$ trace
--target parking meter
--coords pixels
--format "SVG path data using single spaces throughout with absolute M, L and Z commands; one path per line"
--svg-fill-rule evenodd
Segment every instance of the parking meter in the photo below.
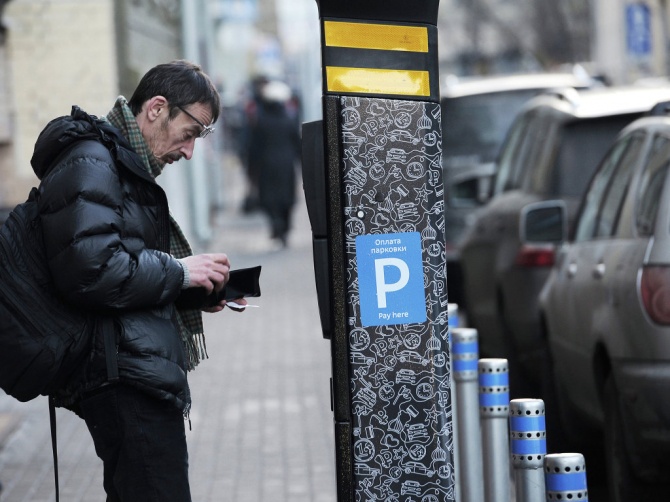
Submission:
M 323 333 L 330 340 L 332 360 L 332 407 L 334 412 L 338 502 L 419 500 L 427 502 L 454 500 L 453 438 L 448 335 L 448 313 L 437 47 L 437 0 L 414 2 L 391 0 L 318 0 L 322 36 L 323 120 L 303 125 L 303 180 L 313 236 L 314 267 Z

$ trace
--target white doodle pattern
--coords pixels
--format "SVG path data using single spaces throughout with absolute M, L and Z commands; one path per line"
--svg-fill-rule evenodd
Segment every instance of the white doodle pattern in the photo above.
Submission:
M 355 97 L 341 97 L 341 113 L 345 241 L 348 281 L 348 318 L 353 436 L 353 460 L 357 502 L 434 502 L 454 500 L 453 443 L 447 308 L 443 188 L 441 164 L 440 106 L 435 103 Z M 421 323 L 362 327 L 356 253 L 356 237 L 361 235 L 418 232 L 421 236 L 427 322 Z

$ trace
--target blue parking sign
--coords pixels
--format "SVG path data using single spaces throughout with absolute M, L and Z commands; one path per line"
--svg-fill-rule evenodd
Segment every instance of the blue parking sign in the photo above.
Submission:
M 422 263 L 421 235 L 417 232 L 374 235 L 363 235 L 356 237 L 356 256 L 357 260 L 361 316 L 362 326 L 392 325 L 424 322 L 427 318 L 423 268 Z
M 626 8 L 627 47 L 628 53 L 634 56 L 647 56 L 651 54 L 652 47 L 651 36 L 651 15 L 649 6 L 643 3 L 629 4 Z

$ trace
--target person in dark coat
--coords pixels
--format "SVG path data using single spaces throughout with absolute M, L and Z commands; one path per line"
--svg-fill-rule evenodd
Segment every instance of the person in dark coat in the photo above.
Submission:
M 291 213 L 295 200 L 297 163 L 300 157 L 300 138 L 297 118 L 287 112 L 286 106 L 291 94 L 290 87 L 278 81 L 271 81 L 262 88 L 260 106 L 256 121 L 251 130 L 249 157 L 249 162 L 252 169 L 258 172 L 259 204 L 269 217 L 271 229 L 271 237 L 280 241 L 282 246 L 286 246 L 291 223 Z
M 247 186 L 247 192 L 243 201 L 242 210 L 246 213 L 251 213 L 256 211 L 260 208 L 258 192 L 258 180 L 259 174 L 254 164 L 250 163 L 249 154 L 249 149 L 251 137 L 251 132 L 256 123 L 260 111 L 261 101 L 261 92 L 263 88 L 269 81 L 267 78 L 261 75 L 252 79 L 249 85 L 250 93 L 249 99 L 243 104 L 242 114 L 243 118 L 239 136 L 239 145 L 238 155 L 246 176 Z
M 229 279 L 230 262 L 224 253 L 193 255 L 176 221 L 171 217 L 165 191 L 154 181 L 166 165 L 192 156 L 196 139 L 210 134 L 220 111 L 220 97 L 208 76 L 196 65 L 182 60 L 153 67 L 141 80 L 130 101 L 120 96 L 106 118 L 94 117 L 74 106 L 71 115 L 53 119 L 39 135 L 31 162 L 40 182 L 39 208 L 48 263 L 57 290 L 64 300 L 87 311 L 94 320 L 92 352 L 69 382 L 53 396 L 56 404 L 73 410 L 85 420 L 104 466 L 104 486 L 108 501 L 191 501 L 184 421 L 192 404 L 186 375 L 205 355 L 201 311 L 219 312 L 227 305 L 223 300 L 213 307 L 189 308 L 179 306 L 196 293 L 216 294 Z M 104 327 L 113 330 L 111 354 L 105 347 Z M 110 380 L 110 367 L 119 374 Z

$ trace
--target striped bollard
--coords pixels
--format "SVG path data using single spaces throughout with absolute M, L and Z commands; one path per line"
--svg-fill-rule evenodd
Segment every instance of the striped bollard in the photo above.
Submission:
M 544 464 L 546 492 L 546 501 L 571 501 L 588 502 L 588 497 L 587 480 L 585 462 L 583 455 L 578 453 L 546 454 Z
M 508 429 L 509 397 L 509 372 L 507 359 L 479 359 L 478 365 L 479 377 L 479 406 L 482 429 L 484 485 L 485 502 L 510 502 L 510 494 L 509 434 Z
M 483 476 L 481 431 L 478 404 L 478 333 L 476 329 L 470 328 L 453 328 L 452 333 L 452 348 L 451 357 L 453 372 L 456 414 L 456 418 L 458 446 L 457 457 L 459 464 L 458 477 L 461 502 L 484 502 L 484 494 L 482 480 Z
M 448 319 L 447 334 L 450 347 L 450 355 L 452 351 L 453 341 L 452 333 L 454 329 L 460 326 L 460 321 L 458 304 L 454 303 L 448 303 L 447 306 Z M 449 358 L 452 365 L 451 378 L 451 387 L 453 396 L 452 403 L 452 431 L 458 431 L 458 412 L 456 400 L 456 393 L 455 389 L 453 361 Z M 458 473 L 462 471 L 457 454 L 460 450 L 458 434 L 453 434 L 453 447 L 454 455 L 453 459 L 455 472 Z M 461 501 L 460 486 L 458 477 L 457 475 L 454 485 L 455 495 L 455 499 Z
M 544 502 L 546 498 L 544 471 L 544 459 L 547 453 L 546 440 L 545 407 L 544 402 L 540 399 L 512 399 L 510 403 L 510 430 L 512 463 L 514 471 L 516 502 Z
M 459 308 L 458 304 L 454 303 L 448 303 L 447 307 L 448 309 L 448 326 L 451 331 L 453 328 L 460 327 L 461 323 L 460 324 Z

